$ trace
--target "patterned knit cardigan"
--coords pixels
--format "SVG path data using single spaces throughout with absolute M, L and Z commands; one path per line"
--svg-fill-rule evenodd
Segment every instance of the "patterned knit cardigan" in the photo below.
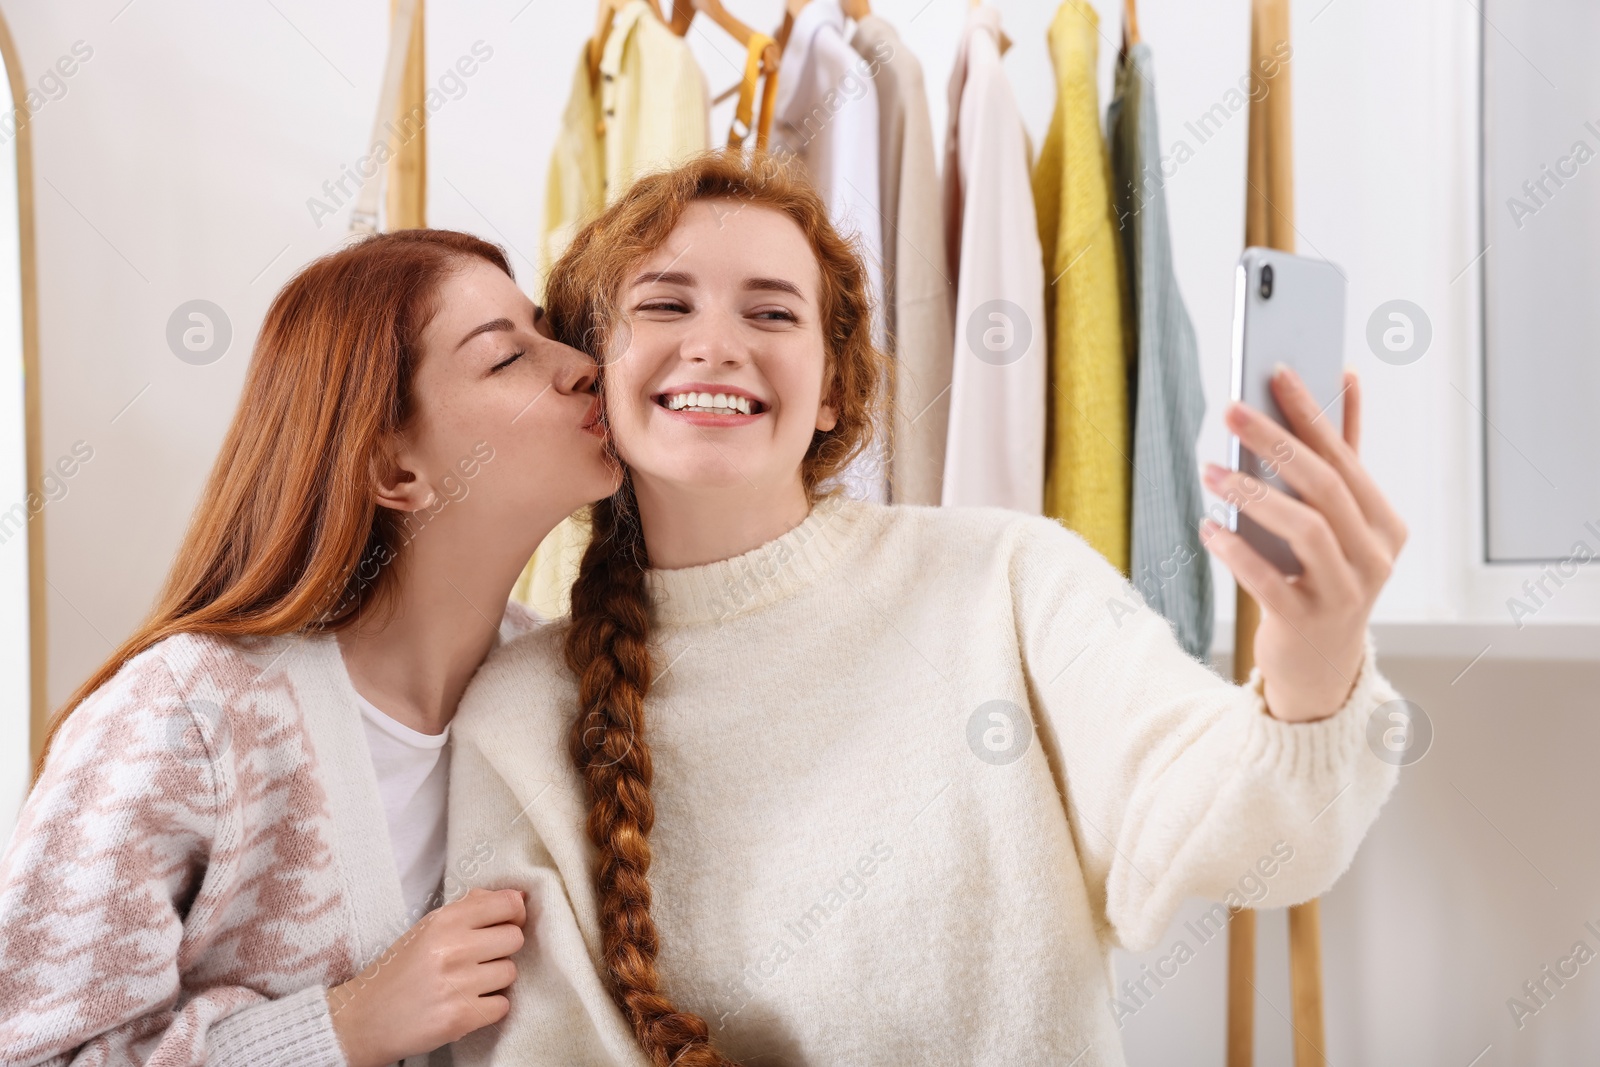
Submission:
M 72 714 L 56 740 L 42 777 L 31 792 L 0 868 L 0 1067 L 87 1065 L 343 1067 L 346 1062 L 331 1023 L 325 990 L 358 974 L 418 918 L 407 915 L 356 698 L 333 636 L 254 640 L 249 647 L 212 637 L 180 635 L 137 656 Z M 501 641 L 532 626 L 534 618 L 513 605 L 501 627 Z M 445 1049 L 431 1063 L 449 1063 Z M 407 1067 L 431 1062 L 419 1055 Z

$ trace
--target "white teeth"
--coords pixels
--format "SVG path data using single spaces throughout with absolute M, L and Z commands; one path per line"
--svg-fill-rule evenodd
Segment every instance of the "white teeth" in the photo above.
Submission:
M 753 402 L 747 398 L 734 394 L 699 392 L 690 392 L 669 394 L 664 397 L 665 406 L 670 410 L 690 410 L 712 413 L 735 413 L 752 414 Z

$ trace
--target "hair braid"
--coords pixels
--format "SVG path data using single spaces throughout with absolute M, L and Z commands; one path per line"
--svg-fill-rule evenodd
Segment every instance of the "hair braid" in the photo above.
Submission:
M 660 944 L 650 914 L 651 761 L 643 709 L 650 682 L 648 563 L 630 478 L 615 495 L 592 508 L 592 537 L 572 592 L 565 655 L 579 683 L 579 714 L 572 727 L 570 752 L 586 783 L 589 806 L 587 831 L 600 856 L 595 881 L 601 916 L 604 964 L 613 996 L 627 1014 L 644 1051 L 656 1067 L 737 1067 L 712 1046 L 704 1019 L 675 1009 L 661 986 L 655 963 Z M 799 226 L 816 255 L 826 363 L 825 392 L 839 417 L 833 430 L 817 431 L 799 471 L 806 491 L 815 500 L 867 445 L 880 421 L 884 395 L 892 394 L 893 366 L 872 341 L 872 302 L 865 265 L 856 247 L 833 228 L 824 202 L 792 160 L 717 150 L 643 177 L 579 231 L 548 275 L 545 301 L 555 335 L 594 356 L 603 368 L 626 344 L 627 317 L 618 303 L 626 274 L 666 240 L 691 203 L 715 198 L 779 211 Z
M 579 680 L 579 713 L 571 728 L 570 752 L 585 781 L 589 804 L 587 833 L 601 855 L 596 876 L 605 967 L 614 996 L 629 1018 L 641 1045 L 656 1067 L 736 1067 L 711 1046 L 708 1025 L 699 1015 L 678 1011 L 661 990 L 655 962 L 660 947 L 650 909 L 652 895 L 648 877 L 652 856 L 648 840 L 655 814 L 651 797 L 652 761 L 645 730 L 644 702 L 652 672 L 648 641 L 648 594 L 645 584 L 646 552 L 632 505 L 631 485 L 626 484 L 616 496 L 594 505 L 592 539 L 572 595 L 572 623 L 566 639 L 566 659 Z

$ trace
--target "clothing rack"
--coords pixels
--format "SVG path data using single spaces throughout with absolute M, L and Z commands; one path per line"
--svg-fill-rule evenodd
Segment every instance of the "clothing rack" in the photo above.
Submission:
M 378 233 L 380 189 L 387 189 L 384 221 L 388 231 L 426 226 L 426 87 L 424 42 L 425 0 L 391 0 L 391 17 L 384 75 L 373 127 L 372 144 L 385 143 L 392 149 L 382 183 L 370 179 L 361 186 L 348 226 L 352 233 Z M 414 133 L 398 144 L 391 142 L 392 130 L 415 129 Z
M 414 5 L 410 37 L 395 116 L 415 115 L 419 126 L 418 133 L 398 146 L 387 167 L 387 193 L 386 206 L 387 230 L 426 227 L 426 108 L 424 102 L 426 91 L 424 35 L 425 0 L 409 0 Z M 391 18 L 397 14 L 405 0 L 391 0 Z
M 1289 61 L 1277 57 L 1278 46 L 1289 41 L 1289 0 L 1253 0 L 1251 16 L 1251 74 L 1263 78 L 1267 92 L 1251 95 L 1249 116 L 1245 245 L 1295 251 L 1291 107 Z M 1295 1067 L 1326 1067 L 1321 967 L 1319 901 L 1315 899 L 1288 909 L 1292 1030 Z M 1234 911 L 1229 924 L 1227 1067 L 1251 1067 L 1253 1061 L 1256 934 L 1256 914 L 1251 908 Z M 1259 606 L 1242 584 L 1237 587 L 1233 671 L 1235 682 L 1246 682 L 1254 665 L 1253 642 L 1260 616 Z M 1263 61 L 1270 61 L 1265 69 L 1276 69 L 1272 77 L 1263 76 Z

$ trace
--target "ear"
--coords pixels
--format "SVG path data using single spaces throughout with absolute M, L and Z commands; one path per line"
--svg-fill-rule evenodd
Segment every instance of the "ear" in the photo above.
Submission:
M 434 503 L 435 494 L 428 482 L 422 477 L 420 465 L 415 463 L 404 440 L 397 437 L 385 453 L 374 460 L 373 489 L 375 502 L 380 506 L 403 512 L 414 512 L 430 506 Z
M 815 429 L 822 432 L 830 431 L 837 426 L 839 420 L 835 391 L 838 386 L 837 381 L 830 372 L 825 378 L 823 385 L 823 392 L 815 424 Z

